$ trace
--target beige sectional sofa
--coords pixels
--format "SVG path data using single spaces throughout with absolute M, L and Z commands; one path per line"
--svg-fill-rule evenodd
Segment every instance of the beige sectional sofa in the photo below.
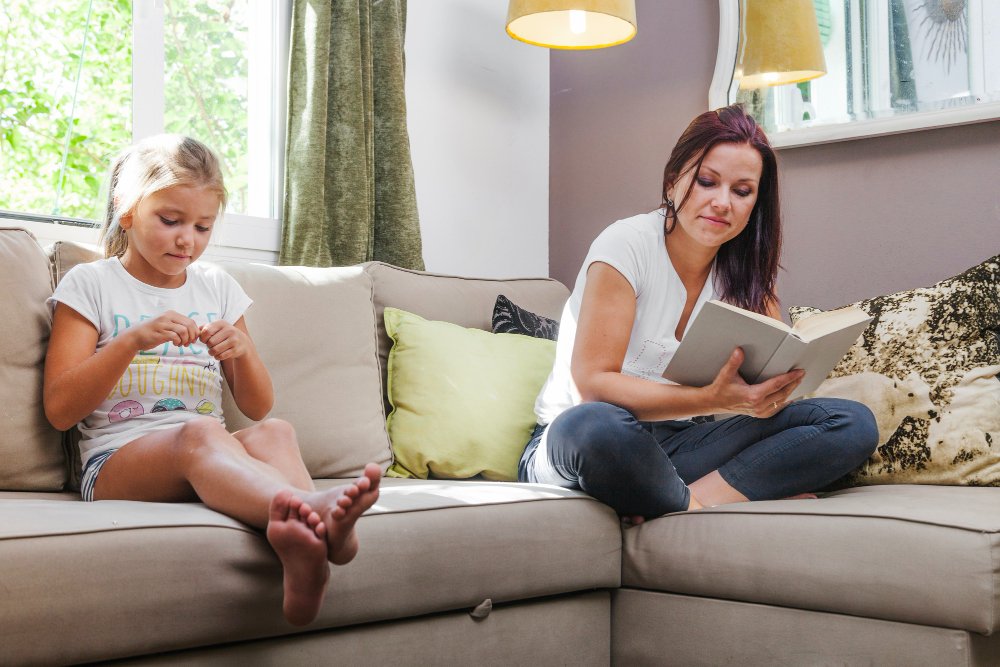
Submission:
M 123 661 L 127 664 L 340 664 L 357 661 L 379 664 L 888 664 L 968 665 L 1000 663 L 998 600 L 1000 488 L 878 486 L 841 491 L 817 500 L 761 502 L 672 515 L 624 531 L 613 512 L 585 495 L 548 486 L 478 481 L 386 480 L 380 500 L 358 523 L 363 548 L 354 563 L 334 569 L 328 597 L 316 622 L 301 630 L 282 619 L 280 565 L 259 533 L 200 504 L 83 503 L 73 489 L 77 463 L 71 440 L 46 424 L 41 407 L 42 364 L 51 321 L 43 302 L 66 269 L 91 255 L 73 244 L 58 244 L 47 253 L 23 229 L 0 229 L 3 433 L 0 437 L 0 665 Z M 256 302 L 246 318 L 274 379 L 278 399 L 272 414 L 296 424 L 305 460 L 320 487 L 355 474 L 368 459 L 387 466 L 392 455 L 385 427 L 385 359 L 390 345 L 380 318 L 386 305 L 469 327 L 489 329 L 493 303 L 500 292 L 530 311 L 557 318 L 568 291 L 550 279 L 484 280 L 432 275 L 374 263 L 360 267 L 313 269 L 225 264 Z M 226 407 L 232 428 L 244 425 L 231 404 Z

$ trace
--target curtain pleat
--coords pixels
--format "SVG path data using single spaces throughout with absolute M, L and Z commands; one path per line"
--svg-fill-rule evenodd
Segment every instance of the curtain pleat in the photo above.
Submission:
M 404 71 L 405 0 L 295 0 L 292 21 L 284 213 L 280 264 L 339 267 L 376 259 L 407 268 L 423 269 L 422 249 L 406 118 Z

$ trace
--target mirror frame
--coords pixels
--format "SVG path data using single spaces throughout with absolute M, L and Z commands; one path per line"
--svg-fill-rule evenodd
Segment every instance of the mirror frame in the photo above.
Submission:
M 771 144 L 776 148 L 783 148 L 835 142 L 995 120 L 1000 118 L 1000 102 L 986 102 L 959 108 L 933 111 L 916 112 L 885 118 L 869 119 L 804 128 L 797 128 L 768 134 Z M 739 40 L 741 0 L 719 0 L 719 39 L 716 65 L 709 93 L 709 110 L 726 106 L 738 86 L 734 76 Z

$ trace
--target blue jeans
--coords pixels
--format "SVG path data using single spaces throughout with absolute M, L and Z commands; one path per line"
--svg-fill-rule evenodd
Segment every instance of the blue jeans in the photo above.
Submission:
M 562 487 L 579 489 L 613 508 L 620 516 L 639 515 L 649 518 L 687 509 L 691 497 L 687 485 L 716 469 L 725 481 L 750 500 L 776 499 L 822 489 L 861 465 L 875 449 L 879 436 L 872 412 L 862 404 L 842 399 L 819 398 L 796 401 L 768 419 L 739 416 L 708 422 L 677 421 L 641 422 L 625 409 L 604 402 L 585 403 L 566 410 L 549 425 L 546 440 L 547 461 L 537 461 L 538 446 L 546 427 L 537 426 L 519 464 L 519 481 L 554 481 Z M 538 477 L 540 466 L 546 466 L 542 480 Z

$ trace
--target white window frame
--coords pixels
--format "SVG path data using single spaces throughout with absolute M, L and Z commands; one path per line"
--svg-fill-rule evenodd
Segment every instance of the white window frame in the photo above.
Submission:
M 797 128 L 769 133 L 771 145 L 777 148 L 818 144 L 929 129 L 940 127 L 990 121 L 1000 118 L 1000 102 L 984 102 L 958 108 L 908 113 L 889 117 L 862 120 L 804 128 Z M 733 76 L 736 62 L 740 27 L 740 0 L 719 0 L 719 42 L 715 71 L 709 93 L 709 108 L 714 109 L 728 105 L 730 99 L 735 99 L 735 91 L 739 82 Z M 970 33 L 970 53 L 982 54 L 982 45 L 976 35 Z M 973 68 L 973 93 L 979 84 L 979 79 L 984 79 L 981 64 Z M 983 9 L 982 0 L 969 0 L 969 11 L 982 13 Z M 975 63 L 981 63 L 982 56 L 970 59 Z M 879 6 L 879 15 L 889 15 Z
M 280 246 L 283 186 L 288 62 L 291 15 L 291 0 L 249 0 L 252 17 L 248 42 L 254 46 L 248 53 L 248 78 L 253 82 L 248 91 L 248 112 L 250 183 L 269 182 L 270 188 L 250 188 L 251 203 L 256 210 L 266 209 L 267 217 L 226 212 L 204 257 L 208 259 L 235 259 L 275 264 Z M 133 0 L 133 56 L 132 67 L 133 141 L 164 132 L 164 0 Z M 2 222 L 27 227 L 43 244 L 62 240 L 95 245 L 99 234 L 99 222 L 33 214 L 17 214 L 17 220 Z

